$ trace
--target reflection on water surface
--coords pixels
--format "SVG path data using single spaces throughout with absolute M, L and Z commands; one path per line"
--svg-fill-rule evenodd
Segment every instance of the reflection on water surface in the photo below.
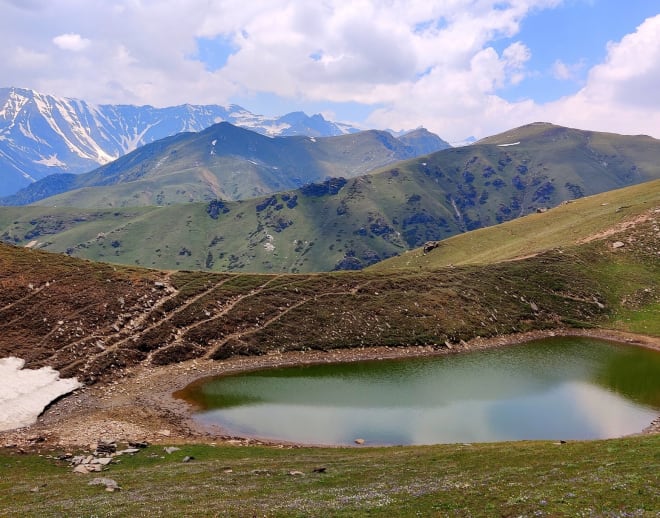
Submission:
M 351 444 L 356 437 L 365 438 L 369 444 L 417 444 L 534 439 L 585 439 L 613 437 L 638 432 L 650 423 L 660 411 L 660 352 L 589 339 L 571 337 L 546 339 L 506 348 L 437 357 L 281 368 L 221 377 L 191 385 L 180 395 L 204 408 L 195 417 L 203 423 L 219 425 L 231 434 L 319 444 Z

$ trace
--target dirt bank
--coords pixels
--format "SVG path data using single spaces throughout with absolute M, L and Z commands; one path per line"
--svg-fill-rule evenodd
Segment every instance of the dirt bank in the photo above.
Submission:
M 585 336 L 626 343 L 660 350 L 660 338 L 632 334 L 609 330 L 588 330 L 563 329 L 551 331 L 539 331 L 464 342 L 450 346 L 384 347 L 278 353 L 252 357 L 237 357 L 222 361 L 194 360 L 158 368 L 138 366 L 124 372 L 120 380 L 84 388 L 50 406 L 33 426 L 0 434 L 0 445 L 18 448 L 77 448 L 95 444 L 100 440 L 161 442 L 166 443 L 231 441 L 237 443 L 253 443 L 257 441 L 223 435 L 221 430 L 203 429 L 191 418 L 192 406 L 183 400 L 174 398 L 173 393 L 200 378 L 272 367 L 296 365 L 452 354 L 516 344 L 551 336 Z M 660 416 L 643 432 L 660 433 Z

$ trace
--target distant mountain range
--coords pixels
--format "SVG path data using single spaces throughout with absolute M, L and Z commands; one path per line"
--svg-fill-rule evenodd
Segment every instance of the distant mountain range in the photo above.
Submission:
M 105 187 L 82 189 L 43 201 L 43 206 L 0 207 L 0 239 L 13 244 L 62 252 L 82 258 L 168 269 L 205 269 L 217 271 L 240 271 L 301 272 L 362 268 L 432 241 L 506 221 L 582 197 L 660 178 L 660 141 L 650 137 L 621 135 L 577 130 L 539 122 L 518 128 L 464 147 L 447 149 L 384 167 L 373 173 L 350 179 L 334 178 L 297 189 L 241 201 L 216 200 L 159 207 L 131 207 L 104 209 L 102 202 L 91 208 L 76 208 L 75 197 L 88 191 L 105 192 Z M 205 131 L 212 132 L 246 132 L 223 124 Z M 203 134 L 205 154 L 210 155 L 210 141 L 222 134 Z M 306 148 L 318 145 L 307 138 L 299 138 Z M 385 136 L 378 132 L 365 132 L 372 139 Z M 167 154 L 154 154 L 152 160 L 158 161 Z M 134 171 L 140 171 L 140 162 L 134 163 Z M 67 201 L 68 207 L 61 206 L 57 201 Z M 139 186 L 139 181 L 123 184 Z
M 237 105 L 224 106 L 212 105 L 184 105 L 162 108 L 147 106 L 115 105 L 94 105 L 81 100 L 58 97 L 39 93 L 30 89 L 12 88 L 0 88 L 0 197 L 12 194 L 33 182 L 53 173 L 83 173 L 108 163 L 144 145 L 181 132 L 198 132 L 214 124 L 224 121 L 270 136 L 289 136 L 302 135 L 313 137 L 344 135 L 360 131 L 353 126 L 328 121 L 321 115 L 308 116 L 300 111 L 273 118 L 256 115 Z
M 197 133 L 182 133 L 146 145 L 106 165 L 87 173 L 50 175 L 28 186 L 14 195 L 0 199 L 2 205 L 20 205 L 34 203 L 83 207 L 112 207 L 150 205 L 165 205 L 221 199 L 230 200 L 244 199 L 296 188 L 333 177 L 352 178 L 391 163 L 447 148 L 449 144 L 423 128 L 396 138 L 387 132 L 373 130 L 332 137 L 268 137 L 223 121 Z

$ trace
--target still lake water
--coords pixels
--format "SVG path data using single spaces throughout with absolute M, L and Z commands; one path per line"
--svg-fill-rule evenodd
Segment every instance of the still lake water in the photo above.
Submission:
M 317 444 L 352 444 L 356 438 L 364 438 L 367 444 L 421 444 L 539 439 L 585 439 L 606 438 L 641 432 L 660 412 L 660 352 L 596 340 L 570 337 L 546 339 L 509 347 L 455 355 L 399 360 L 388 360 L 280 368 L 225 376 L 192 384 L 177 395 L 197 404 L 202 410 L 194 415 L 199 422 L 221 426 L 229 434 Z

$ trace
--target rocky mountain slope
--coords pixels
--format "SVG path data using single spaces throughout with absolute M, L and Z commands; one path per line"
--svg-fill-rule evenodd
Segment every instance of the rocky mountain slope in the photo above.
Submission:
M 575 199 L 660 177 L 660 143 L 654 139 L 579 131 L 550 125 L 534 125 L 519 129 L 520 144 L 502 147 L 498 144 L 483 144 L 451 149 L 400 163 L 375 173 L 348 180 L 339 178 L 260 198 L 234 202 L 214 200 L 207 203 L 172 206 L 101 209 L 82 209 L 62 207 L 0 207 L 0 238 L 8 243 L 62 252 L 76 257 L 157 268 L 226 271 L 279 272 L 305 272 L 362 268 L 433 241 L 518 218 Z M 639 199 L 657 199 L 660 187 L 656 181 L 638 189 Z M 541 227 L 536 239 L 546 234 Z
M 0 244 L 0 357 L 11 355 L 24 358 L 30 368 L 48 365 L 90 383 L 120 378 L 133 365 L 156 367 L 195 358 L 219 360 L 237 355 L 256 355 L 308 348 L 322 350 L 367 346 L 430 345 L 459 348 L 464 340 L 559 327 L 609 326 L 658 336 L 657 317 L 660 301 L 659 241 L 660 205 L 636 204 L 632 190 L 623 208 L 611 206 L 610 211 L 621 219 L 611 227 L 609 221 L 589 240 L 548 249 L 525 259 L 472 266 L 446 266 L 433 269 L 390 270 L 306 275 L 215 274 L 200 272 L 168 272 L 95 263 L 61 255 Z
M 88 173 L 51 175 L 0 201 L 7 205 L 34 203 L 49 205 L 99 208 L 147 205 L 168 205 L 221 199 L 230 200 L 248 198 L 295 188 L 331 177 L 355 177 L 386 164 L 418 156 L 430 150 L 436 151 L 449 146 L 438 137 L 421 128 L 398 139 L 386 132 L 373 130 L 332 137 L 268 137 L 223 121 L 197 133 L 182 133 L 144 146 L 108 164 Z
M 143 145 L 181 132 L 200 131 L 218 122 L 227 121 L 266 135 L 290 135 L 325 136 L 346 134 L 359 131 L 352 126 L 325 120 L 321 115 L 308 116 L 301 112 L 290 113 L 281 117 L 270 118 L 254 114 L 239 106 L 188 105 L 160 108 L 148 106 L 114 105 L 95 105 L 81 100 L 58 97 L 20 88 L 0 88 L 0 196 L 9 195 L 37 180 L 53 173 L 79 173 L 88 171 L 113 160 Z

